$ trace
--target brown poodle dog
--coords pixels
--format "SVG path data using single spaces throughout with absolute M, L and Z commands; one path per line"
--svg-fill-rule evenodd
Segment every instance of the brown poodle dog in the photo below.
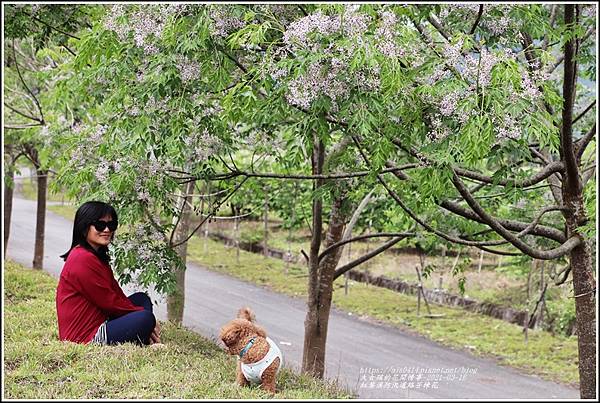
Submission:
M 273 394 L 276 392 L 276 375 L 283 363 L 283 357 L 278 347 L 271 339 L 267 337 L 264 329 L 254 323 L 256 319 L 253 312 L 250 308 L 246 307 L 239 310 L 238 317 L 222 327 L 219 336 L 227 348 L 229 354 L 238 356 L 236 376 L 236 382 L 241 386 L 260 383 L 262 389 Z

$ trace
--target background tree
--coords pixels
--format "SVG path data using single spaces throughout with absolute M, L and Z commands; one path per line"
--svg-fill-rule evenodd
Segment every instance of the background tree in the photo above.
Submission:
M 60 5 L 24 5 L 17 4 L 6 7 L 4 31 L 5 45 L 5 84 L 4 113 L 5 121 L 9 122 L 3 129 L 10 131 L 10 135 L 5 136 L 5 154 L 9 154 L 6 168 L 9 175 L 5 182 L 6 195 L 5 202 L 5 249 L 8 241 L 13 193 L 13 174 L 18 158 L 23 155 L 32 163 L 35 170 L 37 185 L 37 210 L 33 267 L 39 269 L 43 267 L 45 219 L 48 174 L 52 168 L 53 152 L 59 153 L 60 145 L 54 142 L 48 128 L 47 118 L 52 112 L 53 104 L 44 102 L 50 97 L 55 79 L 53 70 L 62 59 L 56 52 L 48 51 L 52 47 L 59 46 L 72 53 L 66 44 L 68 38 L 78 38 L 73 34 L 88 22 L 88 10 L 85 6 L 67 7 Z

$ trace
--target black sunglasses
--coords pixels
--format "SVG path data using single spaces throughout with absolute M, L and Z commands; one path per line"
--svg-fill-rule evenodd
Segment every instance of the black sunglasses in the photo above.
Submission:
M 98 220 L 92 223 L 92 224 L 97 231 L 100 232 L 104 231 L 106 227 L 112 232 L 116 230 L 118 225 L 118 221 L 104 221 Z

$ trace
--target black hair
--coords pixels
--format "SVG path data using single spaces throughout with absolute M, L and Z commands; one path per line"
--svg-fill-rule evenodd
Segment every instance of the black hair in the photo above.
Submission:
M 60 256 L 66 261 L 68 256 L 73 248 L 79 245 L 91 251 L 103 261 L 109 263 L 110 259 L 108 255 L 108 248 L 105 246 L 101 246 L 96 250 L 90 246 L 86 240 L 88 230 L 90 225 L 106 215 L 110 215 L 114 221 L 118 222 L 118 217 L 114 208 L 110 205 L 106 203 L 97 201 L 89 201 L 80 206 L 77 211 L 74 219 L 72 243 L 70 249 L 64 254 Z M 112 236 L 114 237 L 114 231 Z

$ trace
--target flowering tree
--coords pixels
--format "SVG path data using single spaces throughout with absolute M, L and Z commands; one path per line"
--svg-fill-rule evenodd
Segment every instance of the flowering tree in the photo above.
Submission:
M 63 128 L 74 151 L 66 160 L 62 181 L 88 197 L 106 197 L 119 207 L 126 222 L 144 222 L 144 233 L 155 232 L 151 246 L 132 246 L 131 242 L 148 242 L 141 232 L 115 250 L 117 261 L 127 261 L 124 279 L 134 268 L 145 267 L 143 278 L 166 284 L 174 248 L 183 245 L 190 235 L 175 236 L 180 222 L 185 222 L 185 201 L 193 181 L 222 181 L 231 190 L 222 194 L 219 204 L 229 199 L 238 189 L 260 179 L 312 181 L 311 246 L 307 256 L 309 275 L 303 370 L 322 377 L 324 369 L 328 319 L 334 279 L 372 255 L 338 268 L 342 246 L 347 243 L 354 210 L 372 189 L 388 196 L 386 233 L 390 239 L 375 254 L 409 236 L 407 218 L 445 242 L 473 246 L 498 254 L 524 254 L 539 259 L 568 259 L 573 277 L 578 327 L 581 397 L 595 396 L 595 302 L 592 255 L 595 211 L 594 173 L 595 95 L 588 88 L 595 80 L 593 41 L 595 7 L 574 5 L 557 6 L 523 5 L 242 5 L 172 5 L 116 6 L 78 43 L 77 56 L 67 67 L 75 73 L 60 94 L 85 106 L 88 116 Z
M 595 198 L 595 161 L 591 145 L 595 134 L 595 94 L 589 89 L 596 80 L 592 36 L 595 30 L 595 7 L 589 6 L 383 6 L 350 6 L 303 6 L 300 18 L 285 7 L 258 17 L 254 14 L 229 25 L 233 32 L 228 36 L 230 45 L 265 52 L 261 64 L 252 69 L 239 64 L 249 81 L 230 92 L 227 109 L 242 116 L 249 104 L 254 107 L 252 122 L 268 121 L 282 111 L 277 122 L 299 123 L 297 137 L 312 153 L 312 171 L 316 196 L 313 205 L 313 231 L 321 225 L 319 208 L 326 180 L 333 177 L 322 177 L 327 145 L 343 150 L 341 159 L 357 155 L 403 212 L 427 230 L 452 243 L 474 246 L 499 254 L 525 254 L 537 259 L 568 259 L 569 267 L 563 274 L 573 273 L 579 345 L 581 392 L 583 397 L 595 396 L 595 300 L 592 254 L 594 232 Z M 336 277 L 329 267 L 318 265 L 320 238 L 311 244 L 309 299 L 303 368 L 319 375 L 323 367 L 331 279 Z M 332 207 L 325 251 L 336 242 L 345 218 L 335 219 L 337 210 Z M 382 174 L 389 168 L 398 180 L 391 181 Z M 341 206 L 342 198 L 334 198 L 333 206 Z M 286 108 L 274 100 L 286 100 Z M 332 194 L 343 195 L 343 187 Z M 293 147 L 286 156 L 294 158 Z

